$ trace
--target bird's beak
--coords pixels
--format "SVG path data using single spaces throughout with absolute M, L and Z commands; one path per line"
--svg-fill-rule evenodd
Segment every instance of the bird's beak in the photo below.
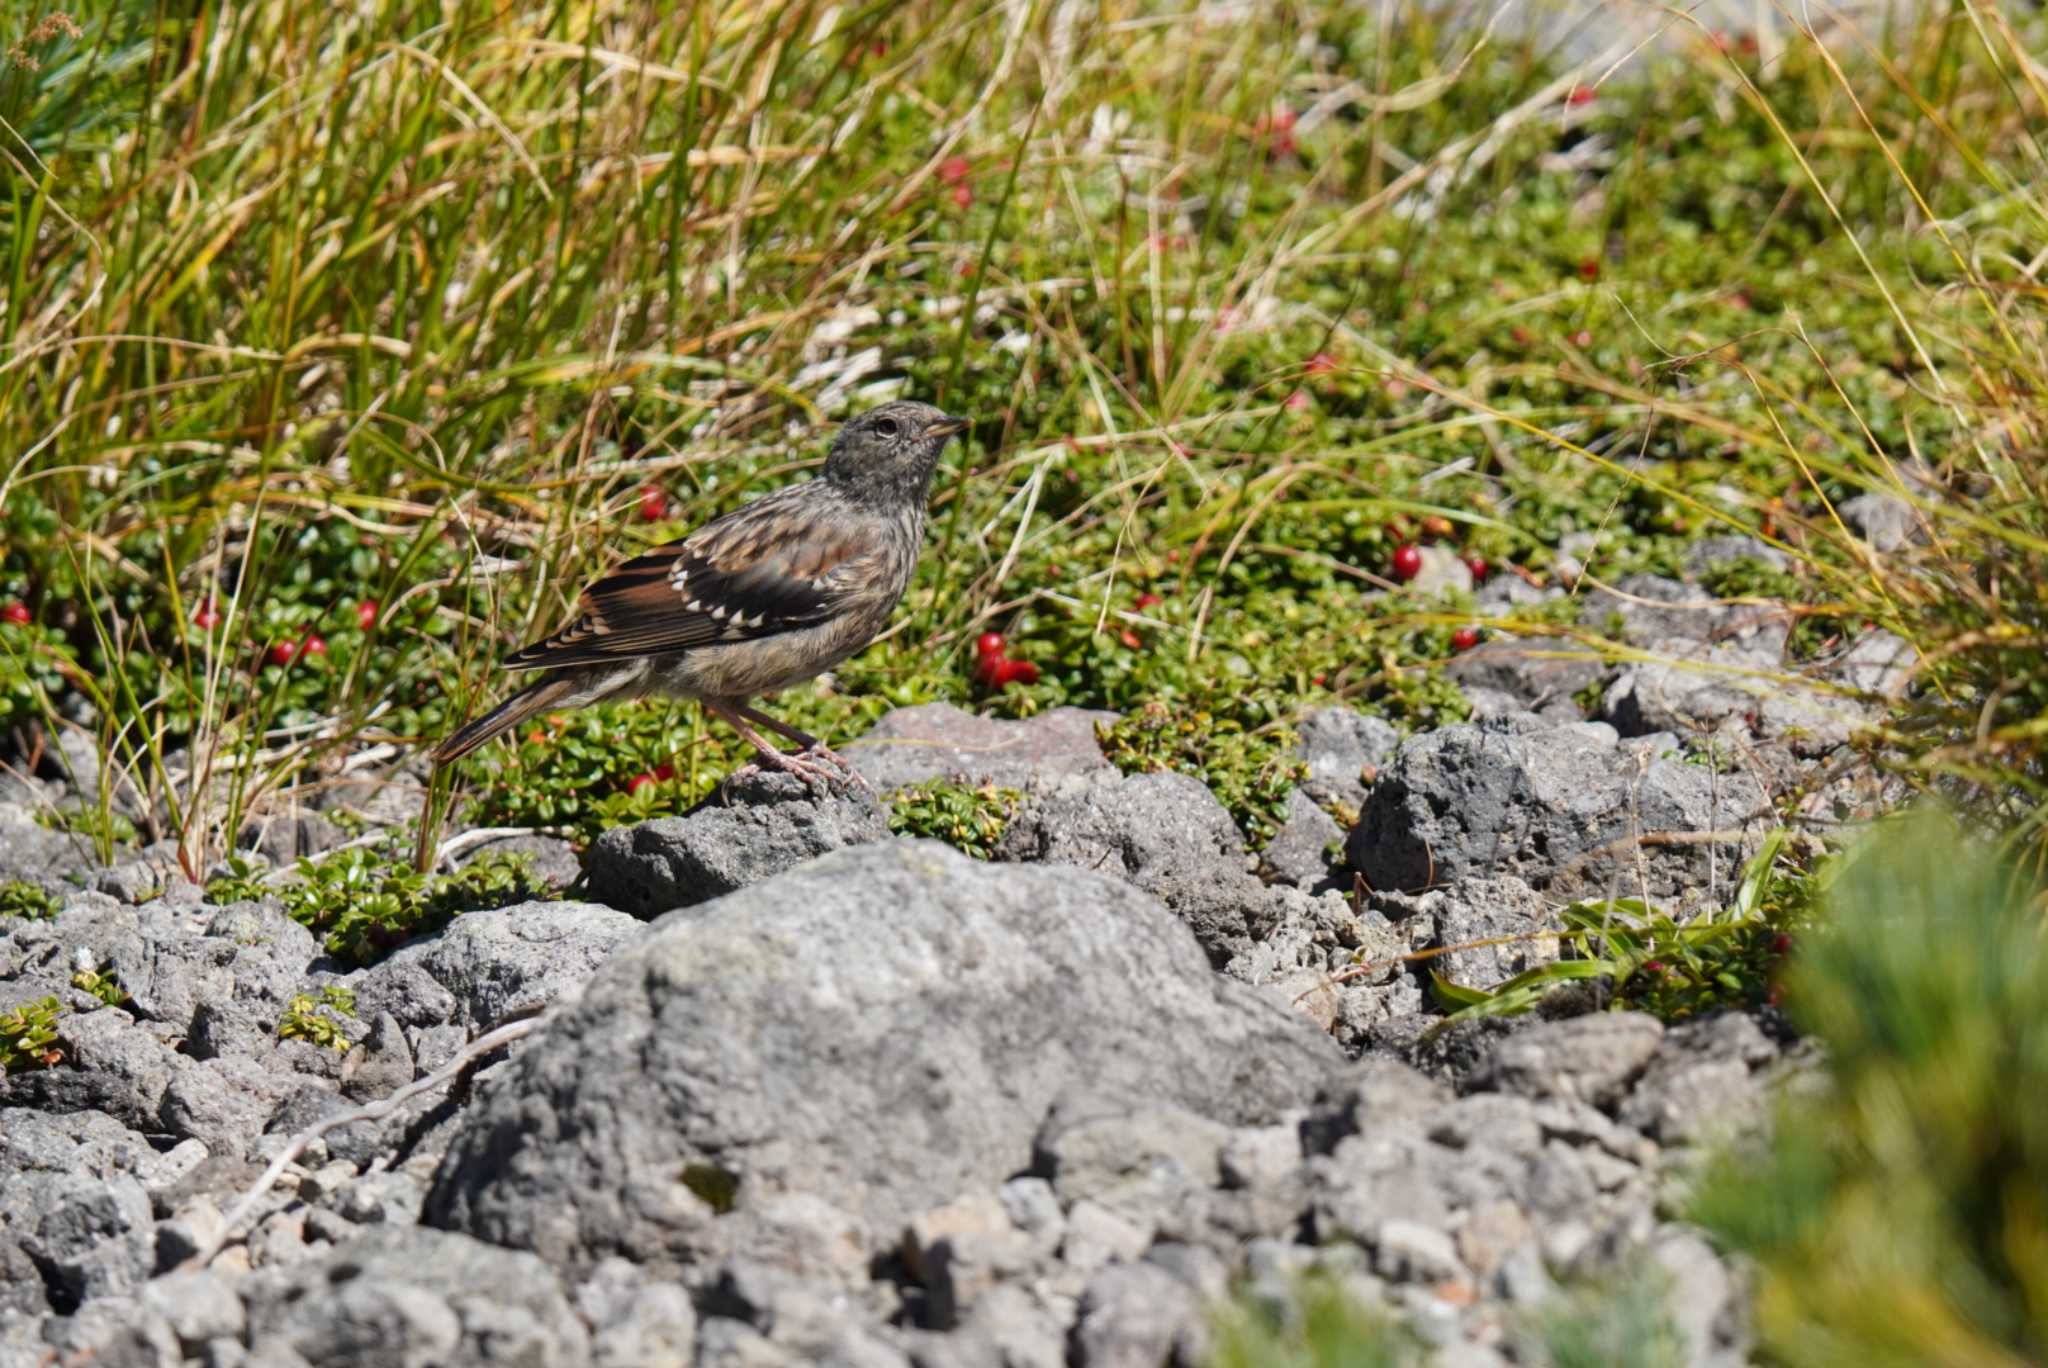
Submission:
M 971 420 L 963 417 L 944 416 L 927 426 L 923 435 L 929 438 L 949 437 L 963 432 L 971 428 Z

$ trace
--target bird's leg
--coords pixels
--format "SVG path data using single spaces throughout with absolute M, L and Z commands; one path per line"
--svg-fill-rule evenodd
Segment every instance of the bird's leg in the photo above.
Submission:
M 740 715 L 793 741 L 801 748 L 803 754 L 833 767 L 848 781 L 871 794 L 873 790 L 864 777 L 842 756 L 828 746 L 824 741 L 744 703 L 733 703 L 732 707 Z
M 802 755 L 784 753 L 775 747 L 750 725 L 741 714 L 754 711 L 732 703 L 704 698 L 703 706 L 734 729 L 742 739 L 755 748 L 762 761 L 772 768 L 793 774 L 809 783 L 818 782 L 828 791 L 838 782 L 843 782 L 843 775 L 828 765 Z M 728 777 L 744 773 L 748 766 Z

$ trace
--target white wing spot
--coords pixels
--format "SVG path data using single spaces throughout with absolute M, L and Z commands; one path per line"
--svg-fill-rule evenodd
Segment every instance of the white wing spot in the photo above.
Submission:
M 671 573 L 670 580 L 672 588 L 679 592 L 684 590 L 687 579 L 688 571 L 683 565 L 679 564 Z

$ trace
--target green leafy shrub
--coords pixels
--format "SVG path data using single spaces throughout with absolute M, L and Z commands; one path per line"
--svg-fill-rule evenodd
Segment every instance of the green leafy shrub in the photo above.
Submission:
M 437 931 L 460 913 L 552 895 L 556 890 L 535 875 L 530 855 L 486 852 L 447 874 L 423 875 L 416 871 L 406 853 L 367 846 L 340 850 L 324 858 L 301 858 L 291 880 L 273 889 L 256 878 L 248 864 L 231 862 L 231 874 L 208 883 L 207 896 L 215 902 L 233 902 L 273 894 L 282 900 L 286 913 L 322 937 L 327 952 L 351 964 L 368 964 L 416 936 Z
M 53 918 L 58 910 L 58 901 L 41 886 L 33 882 L 16 880 L 0 884 L 0 918 L 13 917 L 44 920 Z
M 1327 1279 L 1313 1276 L 1303 1279 L 1280 1306 L 1242 1299 L 1220 1317 L 1209 1368 L 1418 1368 L 1427 1360 L 1414 1338 L 1391 1323 L 1385 1313 L 1364 1306 Z
M 108 967 L 103 966 L 98 969 L 81 969 L 72 976 L 71 986 L 90 995 L 108 1006 L 119 1006 L 128 999 L 128 994 Z
M 1882 824 L 1846 864 L 1828 897 L 1823 927 L 1806 938 L 1785 977 L 1786 1010 L 1826 1046 L 1826 1085 L 1786 1099 L 1769 1152 L 1726 1155 L 1696 1203 L 1696 1218 L 1757 1267 L 1757 1321 L 1769 1361 L 1791 1365 L 2021 1364 L 2048 1361 L 2048 1039 L 2048 941 L 2043 938 L 2043 886 L 2038 868 L 2011 865 L 1945 815 L 1924 813 Z
M 1572 982 L 1598 981 L 1611 1008 L 1644 1011 L 1671 1022 L 1727 1008 L 1753 1010 L 1778 1001 L 1778 973 L 1798 934 L 1814 920 L 1814 903 L 1831 870 L 1825 861 L 1803 863 L 1792 855 L 1790 832 L 1774 830 L 1747 866 L 1733 902 L 1682 922 L 1636 898 L 1580 902 L 1560 912 L 1565 957 L 1536 966 L 1488 989 L 1460 985 L 1432 969 L 1432 985 L 1439 1003 L 1449 1011 L 1447 1022 L 1528 1012 L 1552 992 Z
M 1016 790 L 987 785 L 973 790 L 939 779 L 890 795 L 888 820 L 891 830 L 900 835 L 931 838 L 946 843 L 976 859 L 989 859 L 1019 807 L 1022 795 Z
M 0 1074 L 9 1074 L 37 1068 L 52 1067 L 62 1060 L 62 1052 L 57 1046 L 56 1023 L 66 1010 L 56 996 L 46 996 L 0 1015 Z
M 334 1013 L 350 1016 L 354 1015 L 355 996 L 352 990 L 342 985 L 327 985 L 316 994 L 295 994 L 289 1001 L 278 1025 L 277 1034 L 282 1039 L 299 1039 L 343 1053 L 352 1046 L 345 1033 L 346 1025 L 335 1019 Z

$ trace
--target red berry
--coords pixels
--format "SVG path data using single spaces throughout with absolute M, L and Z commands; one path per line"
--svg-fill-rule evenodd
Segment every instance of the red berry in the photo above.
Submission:
M 209 597 L 199 601 L 193 614 L 192 623 L 204 630 L 209 630 L 220 624 L 223 619 L 213 599 Z
M 669 782 L 675 777 L 675 770 L 673 765 L 665 762 L 656 766 L 651 772 L 654 779 L 659 782 Z
M 1451 641 L 1453 650 L 1461 653 L 1469 650 L 1478 644 L 1479 634 L 1476 629 L 1468 626 L 1457 629 L 1453 634 Z
M 966 180 L 971 170 L 971 164 L 965 156 L 955 155 L 945 159 L 940 163 L 937 173 L 942 182 L 949 185 L 959 184 Z
M 324 657 L 327 653 L 327 644 L 322 637 L 316 634 L 309 634 L 303 641 L 299 648 L 299 654 L 303 656 Z
M 17 625 L 25 625 L 31 622 L 32 616 L 26 605 L 19 601 L 10 601 L 0 609 L 0 621 Z
M 976 643 L 976 654 L 981 657 L 1002 656 L 1006 649 L 1006 640 L 1002 633 L 988 632 L 978 636 Z
M 356 606 L 356 615 L 359 628 L 366 631 L 375 625 L 379 615 L 380 606 L 376 600 L 362 600 Z
M 951 198 L 957 207 L 964 209 L 970 206 L 973 201 L 973 193 L 970 187 L 963 182 L 954 186 L 951 192 Z
M 1306 364 L 1306 373 L 1310 375 L 1322 375 L 1334 372 L 1338 366 L 1337 358 L 1328 353 L 1319 352 L 1312 356 Z
M 1666 966 L 1662 961 L 1653 959 L 1645 962 L 1642 967 L 1645 972 L 1654 975 L 1660 975 L 1665 972 Z
M 1588 281 L 1596 280 L 1599 275 L 1599 262 L 1594 259 L 1588 259 L 1579 263 L 1577 270 L 1581 278 Z
M 1449 520 L 1439 515 L 1429 515 L 1422 519 L 1422 531 L 1425 538 L 1432 540 L 1440 540 L 1450 537 L 1454 530 Z
M 1311 401 L 1307 393 L 1301 390 L 1294 390 L 1284 399 L 1284 405 L 1288 410 L 1298 412 L 1310 409 Z
M 1003 660 L 997 665 L 992 682 L 1000 689 L 1014 682 L 1030 685 L 1039 682 L 1040 670 L 1032 662 L 1020 660 Z
M 281 640 L 273 643 L 268 649 L 267 656 L 269 663 L 280 667 L 289 666 L 298 654 L 297 644 L 289 640 Z
M 629 793 L 635 793 L 645 787 L 655 784 L 657 780 L 654 774 L 645 772 L 634 775 L 628 782 L 627 787 Z
M 1163 601 L 1158 594 L 1150 592 L 1140 593 L 1135 602 L 1135 607 L 1139 612 L 1159 605 Z
M 664 491 L 657 486 L 643 486 L 639 492 L 640 512 L 643 521 L 654 522 L 663 520 L 667 513 L 667 499 Z
M 1490 573 L 1491 568 L 1484 558 L 1475 554 L 1465 558 L 1465 565 L 1476 583 L 1484 581 Z
M 1596 97 L 1596 92 L 1593 87 L 1582 85 L 1575 85 L 1567 96 L 1567 104 L 1574 106 L 1581 106 L 1591 103 Z
M 1794 945 L 1794 939 L 1790 934 L 1781 932 L 1774 937 L 1771 948 L 1774 954 L 1782 956 L 1790 952 Z
M 1411 581 L 1419 576 L 1423 567 L 1423 559 L 1419 548 L 1412 544 L 1403 544 L 1394 551 L 1391 560 L 1391 567 L 1395 575 L 1402 580 Z
M 1128 628 L 1120 630 L 1120 639 L 1125 646 L 1133 650 L 1142 649 L 1143 642 L 1136 632 Z M 1026 662 L 1008 662 L 1012 664 L 1020 664 Z

